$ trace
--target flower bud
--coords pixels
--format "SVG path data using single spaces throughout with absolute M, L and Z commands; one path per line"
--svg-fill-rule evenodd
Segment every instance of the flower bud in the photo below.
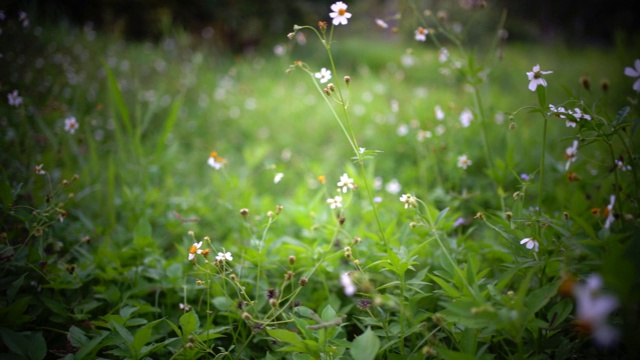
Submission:
M 249 210 L 247 208 L 243 208 L 241 209 L 240 210 L 240 214 L 246 219 L 249 213 Z
M 289 264 L 293 266 L 294 265 L 296 261 L 296 257 L 293 255 L 292 255 L 288 257 Z
M 308 283 L 308 279 L 304 277 L 302 277 L 299 281 L 299 285 L 302 287 L 306 286 Z
M 350 76 L 346 76 L 345 75 L 344 80 L 347 86 L 349 86 L 351 80 Z

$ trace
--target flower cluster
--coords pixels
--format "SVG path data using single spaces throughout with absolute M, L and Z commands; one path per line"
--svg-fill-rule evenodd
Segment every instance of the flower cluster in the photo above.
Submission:
M 224 165 L 226 162 L 226 160 L 220 156 L 219 156 L 217 152 L 213 151 L 212 153 L 211 151 L 208 161 L 209 166 L 213 167 L 214 169 L 218 170 L 224 167 Z
M 417 198 L 410 194 L 404 194 L 399 198 L 402 203 L 404 203 L 404 208 L 407 209 L 410 207 L 416 207 L 417 205 Z
M 561 106 L 557 107 L 550 103 L 549 105 L 550 110 L 554 113 L 560 118 L 565 119 L 566 123 L 566 127 L 576 127 L 577 121 L 584 120 L 591 121 L 591 116 L 582 112 L 581 108 L 574 108 L 573 110 L 569 109 L 568 110 Z M 566 116 L 568 113 L 572 118 Z M 573 121 L 574 117 L 576 121 Z

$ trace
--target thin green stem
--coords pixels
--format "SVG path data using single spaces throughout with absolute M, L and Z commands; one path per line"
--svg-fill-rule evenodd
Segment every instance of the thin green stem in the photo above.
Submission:
M 541 159 L 540 166 L 540 174 L 538 194 L 538 210 L 541 211 L 542 209 L 543 194 L 544 182 L 543 184 L 544 176 L 545 156 L 546 152 L 547 134 L 548 117 L 546 115 L 544 118 L 543 135 L 543 139 Z

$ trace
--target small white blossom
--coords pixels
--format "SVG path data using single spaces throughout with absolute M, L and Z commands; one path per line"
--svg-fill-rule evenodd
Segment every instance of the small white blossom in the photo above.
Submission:
M 576 317 L 579 328 L 588 331 L 592 336 L 594 341 L 600 346 L 607 347 L 615 344 L 619 336 L 618 330 L 608 324 L 607 321 L 609 314 L 619 306 L 617 298 L 612 295 L 606 294 L 602 292 L 603 280 L 598 274 L 592 274 L 586 279 L 585 283 L 578 283 L 573 286 L 573 294 L 576 300 Z
M 338 187 L 341 188 L 342 192 L 345 193 L 350 189 L 355 189 L 355 184 L 353 179 L 349 178 L 348 174 L 344 173 L 340 178 L 340 180 L 337 184 Z
M 568 170 L 572 162 L 575 162 L 577 158 L 577 154 L 578 142 L 577 140 L 574 140 L 572 146 L 565 149 L 565 157 L 567 160 L 566 167 L 565 165 L 565 170 Z
M 43 175 L 47 173 L 46 172 L 43 168 L 44 165 L 43 164 L 39 164 L 34 167 L 34 170 L 35 174 L 39 175 Z
M 216 255 L 216 260 L 221 261 L 231 261 L 233 260 L 232 255 L 230 252 L 224 252 L 226 253 L 218 252 L 217 257 Z
M 636 92 L 640 92 L 640 59 L 636 59 L 634 63 L 634 67 L 626 67 L 624 71 L 625 75 L 630 77 L 637 78 L 633 84 L 633 88 Z
M 616 168 L 624 172 L 627 171 L 631 170 L 633 168 L 629 165 L 625 165 L 623 161 L 619 159 L 616 159 L 615 162 Z
M 383 29 L 387 29 L 388 27 L 388 25 L 384 20 L 377 18 L 375 20 L 376 25 L 381 28 Z
M 331 209 L 340 208 L 342 207 L 342 197 L 338 195 L 333 198 L 331 198 L 327 199 L 327 203 L 330 205 Z
M 276 184 L 280 182 L 284 176 L 284 174 L 282 173 L 277 173 L 274 178 L 274 184 Z
M 533 251 L 538 252 L 539 248 L 539 243 L 535 240 L 532 238 L 526 238 L 522 240 L 521 239 L 520 244 L 525 245 L 526 248 L 530 250 L 535 250 Z
M 415 32 L 415 40 L 424 42 L 425 40 L 426 42 L 426 37 L 428 33 L 428 30 L 424 28 L 420 27 L 418 27 Z
M 445 118 L 445 114 L 440 105 L 436 105 L 434 109 L 434 112 L 437 120 L 441 121 Z
M 215 152 L 211 152 L 209 158 L 207 162 L 209 166 L 213 167 L 214 169 L 219 170 L 225 166 L 223 165 L 227 162 L 223 158 L 219 156 L 217 152 L 213 151 Z
M 471 122 L 473 119 L 473 113 L 468 109 L 464 109 L 461 113 L 459 119 L 462 126 L 463 127 L 469 127 Z
M 79 125 L 76 119 L 72 116 L 64 120 L 65 124 L 64 125 L 64 130 L 70 133 L 70 134 L 74 134 L 75 132 L 79 127 Z
M 347 25 L 348 21 L 353 15 L 347 11 L 347 5 L 341 1 L 335 3 L 330 7 L 332 11 L 329 15 L 333 19 L 332 21 L 333 25 Z
M 415 207 L 417 204 L 417 200 L 413 195 L 409 194 L 404 194 L 399 198 L 402 203 L 404 203 L 404 208 L 407 209 L 410 207 Z
M 13 92 L 9 93 L 8 92 L 7 98 L 8 96 L 8 101 L 9 105 L 17 107 L 21 105 L 23 100 L 23 98 L 19 96 L 19 94 L 18 90 L 14 90 Z
M 389 193 L 395 195 L 401 191 L 402 187 L 398 181 L 397 179 L 393 178 L 385 185 L 385 190 Z
M 438 58 L 440 63 L 443 63 L 449 60 L 450 55 L 447 49 L 443 47 L 444 48 L 441 48 L 438 54 Z
M 544 75 L 554 73 L 551 71 L 541 71 L 539 65 L 535 65 L 531 72 L 526 73 L 530 82 L 528 88 L 532 91 L 536 91 L 538 85 L 547 86 L 546 80 L 541 76 Z
M 616 195 L 611 195 L 610 198 L 610 202 L 606 208 L 607 217 L 605 223 L 604 228 L 609 229 L 611 225 L 615 220 L 614 211 L 614 207 L 616 199 Z
M 461 168 L 466 170 L 468 166 L 472 165 L 472 161 L 468 158 L 466 154 L 464 155 L 458 156 L 457 161 L 457 166 Z
M 340 277 L 340 281 L 343 287 L 345 295 L 349 296 L 350 297 L 354 295 L 355 294 L 357 289 L 355 285 L 354 285 L 348 272 L 344 272 Z
M 201 247 L 202 243 L 202 241 L 200 241 L 200 242 L 192 244 L 189 250 L 189 253 L 188 260 L 192 260 L 195 256 L 195 254 L 199 254 L 203 251 L 199 249 Z
M 315 77 L 319 79 L 321 83 L 325 83 L 331 79 L 331 71 L 325 68 L 321 68 L 320 72 L 315 73 Z

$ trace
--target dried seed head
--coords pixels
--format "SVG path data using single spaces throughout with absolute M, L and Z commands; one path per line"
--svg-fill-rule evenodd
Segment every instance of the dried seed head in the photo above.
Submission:
M 276 214 L 279 215 L 283 209 L 283 206 L 281 205 L 277 205 L 276 208 Z
M 304 277 L 302 277 L 299 281 L 299 285 L 302 287 L 306 286 L 308 283 L 308 279 Z
M 293 266 L 294 265 L 296 261 L 296 257 L 293 255 L 292 255 L 288 257 L 289 264 Z
M 603 92 L 607 92 L 609 90 L 610 86 L 610 81 L 607 79 L 603 79 L 601 82 L 601 88 Z
M 351 80 L 350 76 L 346 76 L 345 75 L 344 80 L 347 86 L 349 86 L 349 85 L 351 81 Z
M 247 312 L 243 312 L 241 316 L 243 320 L 247 321 L 251 321 L 252 319 L 252 315 Z
M 246 208 L 241 208 L 243 209 L 239 209 L 241 210 L 239 211 L 242 216 L 246 219 L 249 213 L 249 210 Z
M 276 308 L 278 305 L 278 300 L 276 299 L 271 299 L 269 300 L 269 304 L 272 308 Z
M 590 88 L 591 82 L 589 77 L 585 75 L 581 76 L 579 81 L 581 86 L 586 90 L 590 90 Z

